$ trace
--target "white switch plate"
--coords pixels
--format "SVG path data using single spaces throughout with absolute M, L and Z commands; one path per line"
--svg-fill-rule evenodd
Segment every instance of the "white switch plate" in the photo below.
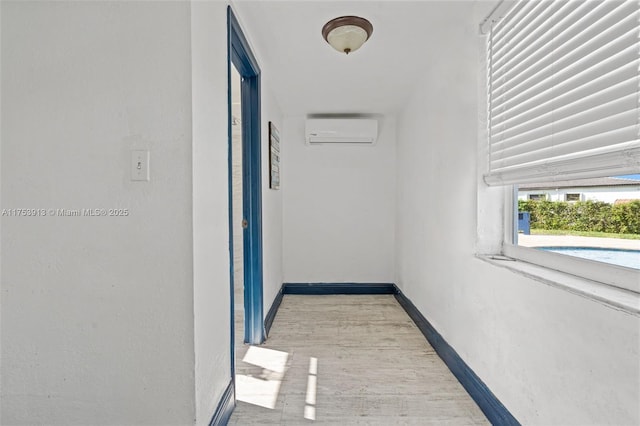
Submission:
M 150 176 L 149 165 L 150 153 L 148 150 L 133 150 L 131 158 L 131 181 L 150 181 Z

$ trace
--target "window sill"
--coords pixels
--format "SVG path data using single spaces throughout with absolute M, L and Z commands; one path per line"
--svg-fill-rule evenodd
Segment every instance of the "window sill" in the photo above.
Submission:
M 640 317 L 640 294 L 635 292 L 579 277 L 570 274 L 501 255 L 477 255 L 478 258 L 493 265 L 508 269 L 518 274 L 548 285 L 567 291 L 592 300 L 617 310 L 625 312 Z

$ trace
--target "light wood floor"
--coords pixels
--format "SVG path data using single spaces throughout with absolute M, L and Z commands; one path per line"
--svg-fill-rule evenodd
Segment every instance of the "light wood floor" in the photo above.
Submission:
M 450 372 L 393 296 L 302 296 L 286 295 L 275 318 L 269 339 L 265 345 L 254 347 L 239 344 L 237 352 L 236 388 L 238 403 L 229 424 L 234 425 L 282 424 L 291 425 L 320 423 L 338 425 L 352 424 L 381 425 L 466 425 L 489 424 L 481 411 Z

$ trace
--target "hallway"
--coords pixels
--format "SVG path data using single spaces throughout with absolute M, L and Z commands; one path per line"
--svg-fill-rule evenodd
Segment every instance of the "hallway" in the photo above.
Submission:
M 515 244 L 518 186 L 533 183 L 555 189 L 559 180 L 602 179 L 640 173 L 640 3 L 636 0 L 277 1 L 273 0 L 167 1 L 44 1 L 0 0 L 0 214 L 0 425 L 183 426 L 281 424 L 363 424 L 640 425 L 640 270 Z M 357 49 L 336 49 L 334 24 L 354 21 L 372 25 L 342 32 L 360 43 Z M 383 288 L 390 296 L 327 296 L 343 285 L 358 293 Z M 626 214 L 597 215 L 600 228 L 636 220 Z M 243 166 L 232 140 L 244 124 Z M 564 199 L 588 199 L 573 189 Z M 262 345 L 264 325 L 271 325 L 269 338 Z M 638 240 L 622 240 L 628 252 Z
M 237 351 L 237 376 L 236 389 L 238 402 L 229 424 L 233 425 L 262 424 L 302 424 L 306 423 L 386 425 L 399 424 L 445 424 L 466 425 L 489 424 L 481 411 L 441 360 L 403 309 L 392 295 L 347 295 L 313 296 L 285 295 L 272 326 L 270 336 L 265 345 L 257 347 L 244 346 Z

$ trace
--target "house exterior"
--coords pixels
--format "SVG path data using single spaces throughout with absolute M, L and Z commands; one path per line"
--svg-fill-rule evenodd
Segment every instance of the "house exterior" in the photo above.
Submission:
M 523 184 L 518 186 L 518 200 L 533 200 L 540 199 L 550 201 L 599 201 L 612 204 L 617 201 L 622 202 L 625 200 L 635 200 L 640 199 L 640 180 L 636 179 L 607 177 L 605 178 L 596 178 L 568 181 L 557 181 L 551 188 L 548 183 L 538 184 L 540 183 Z

